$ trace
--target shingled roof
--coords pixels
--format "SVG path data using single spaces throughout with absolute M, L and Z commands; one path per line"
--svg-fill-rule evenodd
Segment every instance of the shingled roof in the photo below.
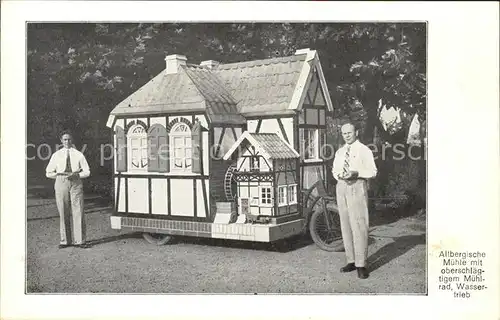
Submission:
M 234 124 L 242 124 L 246 123 L 246 119 L 239 113 L 236 106 L 236 102 L 217 76 L 208 69 L 192 65 L 188 65 L 184 70 L 205 100 L 207 114 L 211 122 L 217 123 Z
M 250 143 L 265 157 L 269 159 L 295 159 L 300 156 L 297 151 L 277 134 L 275 133 L 251 133 L 246 130 L 227 152 L 224 156 L 224 160 L 228 160 L 236 150 L 244 141 L 248 141 Z
M 178 112 L 184 110 L 205 112 L 204 99 L 199 93 L 196 87 L 185 72 L 167 75 L 162 71 L 156 76 L 116 106 L 111 113 L 113 115 L 125 115 L 129 114 L 140 115 L 148 114 L 158 112 Z
M 113 115 L 125 115 L 129 114 L 140 115 L 155 113 L 206 112 L 211 122 L 215 123 L 238 124 L 243 124 L 247 121 L 237 110 L 235 101 L 215 76 L 207 70 L 203 68 L 190 66 L 185 66 L 178 74 L 167 74 L 163 71 L 115 107 L 111 113 Z
M 213 72 L 219 76 L 234 98 L 237 102 L 238 111 L 244 116 L 248 116 L 270 114 L 279 114 L 287 111 L 298 82 L 299 76 L 306 58 L 306 54 L 301 54 L 293 56 L 253 61 L 219 65 Z
M 164 70 L 147 83 L 116 106 L 111 113 L 112 117 L 119 115 L 144 115 L 158 113 L 205 112 L 211 122 L 226 124 L 242 124 L 247 123 L 245 117 L 273 115 L 294 114 L 293 106 L 298 106 L 306 83 L 308 68 L 303 68 L 310 60 L 316 57 L 315 51 L 305 49 L 299 51 L 293 56 L 243 62 L 205 66 L 193 65 L 184 63 L 180 64 L 177 73 L 171 73 Z

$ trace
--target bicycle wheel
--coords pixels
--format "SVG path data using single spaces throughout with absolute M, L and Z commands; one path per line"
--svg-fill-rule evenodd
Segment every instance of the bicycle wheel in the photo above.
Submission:
M 317 201 L 321 198 L 315 196 L 309 193 L 308 197 L 304 198 L 303 216 L 305 220 L 305 221 L 304 225 L 300 233 L 306 236 L 310 233 L 309 228 L 310 230 L 309 224 L 310 226 L 311 217 L 314 212 L 319 209 L 319 201 Z
M 173 237 L 169 235 L 165 234 L 151 233 L 143 233 L 143 237 L 148 243 L 160 246 L 168 243 L 172 241 Z
M 320 249 L 331 252 L 343 251 L 343 247 L 339 216 L 337 212 L 329 211 L 325 214 L 324 210 L 317 210 L 312 214 L 309 226 L 311 238 Z M 328 225 L 326 219 L 330 219 Z M 330 228 L 327 228 L 329 224 Z

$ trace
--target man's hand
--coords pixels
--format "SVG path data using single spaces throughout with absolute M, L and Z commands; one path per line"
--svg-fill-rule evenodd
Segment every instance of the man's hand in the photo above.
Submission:
M 357 179 L 359 174 L 357 171 L 350 171 L 352 179 Z
M 358 172 L 356 171 L 349 171 L 347 174 L 342 177 L 345 180 L 354 180 L 358 178 Z
M 78 172 L 74 172 L 70 174 L 67 177 L 68 180 L 77 180 L 75 179 L 79 178 L 79 174 Z

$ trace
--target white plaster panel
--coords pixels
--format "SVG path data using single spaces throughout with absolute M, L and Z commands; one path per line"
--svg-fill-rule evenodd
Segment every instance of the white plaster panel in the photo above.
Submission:
M 148 179 L 142 178 L 128 178 L 128 206 L 129 212 L 142 213 L 148 213 L 149 209 L 148 196 Z
M 189 179 L 171 179 L 171 211 L 172 209 L 171 215 L 180 216 L 194 216 L 193 199 L 193 180 Z

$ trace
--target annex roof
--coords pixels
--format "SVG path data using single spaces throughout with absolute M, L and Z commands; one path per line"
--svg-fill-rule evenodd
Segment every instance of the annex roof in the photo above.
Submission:
M 228 160 L 232 155 L 244 141 L 248 141 L 253 146 L 257 149 L 260 154 L 269 159 L 295 159 L 300 156 L 297 151 L 276 133 L 251 133 L 246 130 L 227 152 L 224 156 L 223 160 Z

